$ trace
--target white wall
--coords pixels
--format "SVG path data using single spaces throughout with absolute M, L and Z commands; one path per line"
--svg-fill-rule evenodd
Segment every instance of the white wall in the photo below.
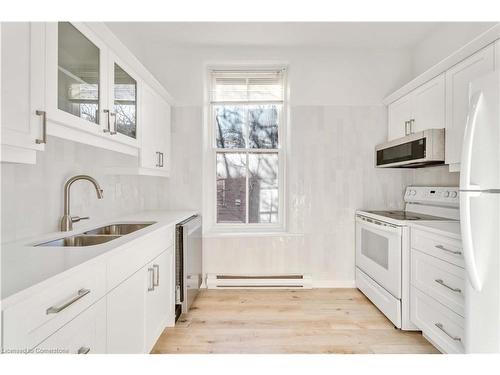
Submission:
M 276 61 L 289 63 L 289 81 L 292 92 L 291 97 L 291 105 L 380 105 L 380 98 L 386 95 L 408 81 L 412 74 L 411 54 L 407 51 L 380 51 L 315 48 L 268 47 L 262 48 L 253 47 L 237 48 L 232 47 L 222 48 L 193 47 L 189 48 L 152 48 L 144 43 L 132 48 L 139 57 L 166 87 L 175 99 L 177 104 L 183 106 L 202 105 L 203 97 L 203 64 L 209 62 Z
M 288 63 L 291 111 L 290 136 L 291 157 L 288 161 L 288 234 L 276 236 L 242 236 L 224 237 L 208 236 L 204 242 L 204 273 L 312 273 L 316 285 L 329 286 L 352 286 L 354 278 L 354 211 L 358 208 L 401 208 L 404 187 L 412 182 L 413 171 L 373 169 L 373 150 L 375 145 L 386 139 L 386 109 L 380 102 L 384 96 L 411 78 L 411 61 L 407 51 L 364 51 L 254 47 L 250 48 L 233 48 L 147 49 L 145 63 L 166 86 L 180 105 L 174 109 L 173 133 L 172 176 L 169 182 L 169 200 L 171 207 L 201 208 L 203 201 L 201 154 L 203 127 L 202 116 L 204 64 L 209 62 L 238 61 L 279 61 Z
M 458 23 L 446 23 L 437 29 L 416 45 L 413 49 L 413 58 L 414 64 L 413 68 L 415 77 L 422 73 L 429 68 L 434 65 L 496 24 L 493 22 L 462 22 Z
M 63 185 L 68 178 L 77 174 L 88 174 L 97 179 L 104 191 L 104 197 L 101 201 L 97 199 L 94 187 L 86 181 L 75 182 L 71 189 L 71 214 L 79 216 L 90 216 L 92 221 L 100 221 L 117 217 L 145 209 L 167 208 L 167 180 L 155 177 L 121 176 L 105 175 L 100 167 L 104 165 L 123 165 L 127 163 L 137 163 L 136 158 L 52 137 L 49 138 L 44 152 L 37 152 L 37 165 L 10 164 L 2 163 L 1 168 L 2 187 L 1 200 L 2 243 L 59 230 L 59 221 L 63 213 Z M 73 227 L 78 228 L 78 222 Z
M 383 97 L 412 78 L 412 61 L 410 51 L 363 51 L 316 48 L 177 48 L 171 49 L 155 48 L 137 49 L 136 54 L 173 95 L 179 105 L 173 109 L 172 160 L 173 167 L 168 190 L 170 207 L 201 209 L 203 204 L 202 171 L 202 144 L 203 124 L 202 117 L 204 66 L 208 63 L 247 61 L 278 61 L 288 63 L 291 112 L 290 135 L 290 158 L 288 162 L 288 234 L 275 236 L 238 236 L 226 237 L 208 236 L 204 241 L 204 273 L 216 273 L 257 274 L 262 273 L 307 273 L 312 275 L 316 286 L 352 286 L 354 278 L 354 211 L 359 208 L 402 208 L 402 197 L 405 186 L 420 182 L 456 185 L 456 180 L 443 169 L 433 168 L 436 172 L 425 172 L 406 170 L 381 170 L 373 167 L 373 151 L 376 144 L 384 141 L 387 136 L 386 108 L 381 103 Z

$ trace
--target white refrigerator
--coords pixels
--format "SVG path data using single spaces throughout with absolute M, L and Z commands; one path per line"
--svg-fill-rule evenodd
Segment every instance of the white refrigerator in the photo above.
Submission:
M 464 345 L 467 353 L 500 353 L 500 118 L 499 114 L 500 102 L 500 71 L 495 72 L 470 83 L 469 108 L 463 143 L 460 182 L 460 220 L 467 279 L 465 294 L 465 330 Z

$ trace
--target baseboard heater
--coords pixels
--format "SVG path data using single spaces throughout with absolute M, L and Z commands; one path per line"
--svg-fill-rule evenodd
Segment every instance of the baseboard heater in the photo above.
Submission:
M 291 274 L 287 275 L 241 275 L 219 274 L 207 274 L 206 284 L 208 289 L 292 289 L 312 289 L 312 281 L 310 275 Z

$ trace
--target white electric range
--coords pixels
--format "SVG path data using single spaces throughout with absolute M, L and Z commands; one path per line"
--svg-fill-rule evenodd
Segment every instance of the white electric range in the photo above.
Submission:
M 419 330 L 410 321 L 409 297 L 410 277 L 410 229 L 411 223 L 416 223 L 442 221 L 459 221 L 459 210 L 458 187 L 410 187 L 406 189 L 404 197 L 405 207 L 403 211 L 390 210 L 386 211 L 370 211 L 360 210 L 356 211 L 356 285 L 391 321 L 398 328 L 405 330 Z

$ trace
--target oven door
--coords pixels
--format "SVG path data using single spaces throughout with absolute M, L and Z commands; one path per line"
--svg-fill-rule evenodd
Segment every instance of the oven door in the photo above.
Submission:
M 364 272 L 395 297 L 401 300 L 401 267 L 402 245 L 402 229 L 403 228 L 359 215 L 356 215 L 356 266 Z

